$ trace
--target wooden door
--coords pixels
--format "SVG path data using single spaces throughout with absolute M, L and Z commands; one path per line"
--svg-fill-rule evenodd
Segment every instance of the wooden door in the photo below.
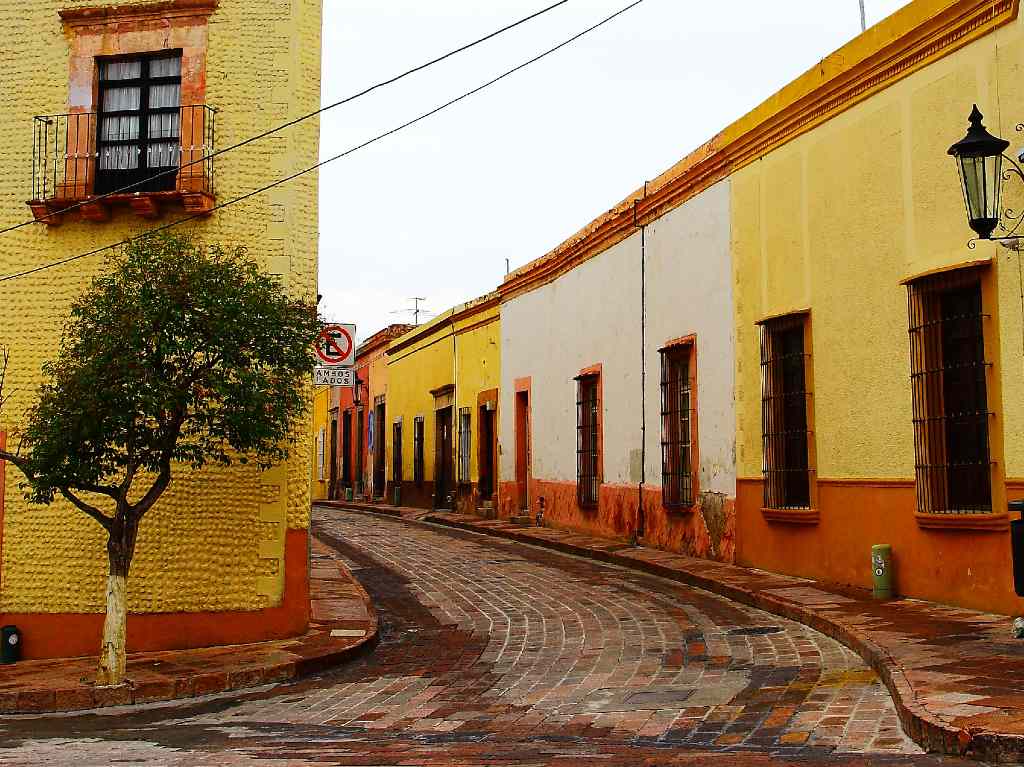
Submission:
M 436 412 L 435 467 L 435 507 L 440 508 L 451 508 L 448 498 L 454 487 L 453 430 L 453 414 L 452 407 L 448 407 Z
M 529 392 L 517 392 L 516 397 L 516 473 L 517 492 L 520 510 L 529 510 L 529 486 L 531 459 L 530 409 Z

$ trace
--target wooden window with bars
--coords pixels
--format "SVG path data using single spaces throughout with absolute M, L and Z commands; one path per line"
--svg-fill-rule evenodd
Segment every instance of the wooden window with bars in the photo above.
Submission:
M 805 314 L 797 314 L 761 322 L 762 418 L 764 490 L 764 505 L 766 509 L 811 509 L 812 468 L 810 459 L 811 437 L 808 414 L 811 396 L 807 366 L 808 358 L 806 336 L 809 317 Z
M 467 484 L 472 482 L 471 471 L 471 407 L 459 408 L 458 445 L 458 476 L 460 483 Z
M 579 507 L 593 508 L 598 505 L 601 480 L 600 461 L 600 414 L 599 375 L 589 374 L 577 377 L 577 494 Z
M 981 269 L 964 269 L 915 280 L 908 285 L 916 483 L 918 512 L 928 514 L 983 514 L 992 512 L 992 462 L 990 457 L 989 426 L 992 415 L 988 403 L 987 377 L 990 364 L 986 359 L 984 335 L 985 315 L 982 296 Z
M 413 436 L 414 450 L 414 481 L 417 487 L 422 487 L 424 480 L 424 444 L 425 422 L 423 417 L 419 416 L 414 419 L 414 432 Z
M 688 342 L 671 346 L 661 350 L 662 490 L 664 505 L 668 508 L 688 508 L 693 506 L 696 493 L 696 428 L 695 383 L 696 375 L 693 342 Z
M 392 448 L 393 452 L 392 479 L 393 483 L 400 485 L 403 480 L 402 430 L 402 422 L 400 418 L 393 425 L 393 437 Z

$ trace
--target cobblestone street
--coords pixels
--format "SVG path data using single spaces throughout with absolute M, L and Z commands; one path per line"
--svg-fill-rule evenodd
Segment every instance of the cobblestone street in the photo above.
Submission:
M 50 717 L 7 717 L 0 721 L 0 764 L 145 765 L 407 765 L 514 764 L 518 765 L 627 764 L 955 764 L 925 755 L 902 734 L 888 691 L 859 658 L 825 635 L 713 595 L 642 575 L 504 541 L 351 512 L 318 510 L 315 534 L 343 557 L 373 597 L 381 618 L 381 642 L 374 652 L 329 674 L 293 684 L 183 703 Z

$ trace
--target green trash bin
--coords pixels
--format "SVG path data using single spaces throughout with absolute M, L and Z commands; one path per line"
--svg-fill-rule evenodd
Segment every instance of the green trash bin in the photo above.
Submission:
M 16 626 L 8 625 L 0 629 L 0 663 L 5 664 L 12 664 L 20 661 L 22 652 L 22 639 L 20 631 Z
M 873 595 L 875 599 L 892 599 L 893 593 L 892 546 L 883 544 L 873 546 L 871 555 L 872 561 Z
M 344 490 L 344 498 L 346 502 L 353 502 L 353 487 L 346 487 Z
M 393 506 L 397 507 L 401 505 L 401 487 L 396 485 L 392 487 L 393 493 Z

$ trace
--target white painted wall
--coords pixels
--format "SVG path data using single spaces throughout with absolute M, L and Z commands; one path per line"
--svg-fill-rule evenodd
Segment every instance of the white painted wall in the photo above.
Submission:
M 641 440 L 641 239 L 640 232 L 547 285 L 502 305 L 501 448 L 501 476 L 509 481 L 515 477 L 515 379 L 532 376 L 532 473 L 537 480 L 576 481 L 576 377 L 582 369 L 601 362 L 603 366 L 604 422 L 604 482 L 629 485 L 638 481 Z M 660 486 L 660 348 L 668 340 L 695 333 L 698 337 L 698 415 L 702 489 L 735 495 L 735 462 L 734 353 L 728 181 L 723 181 L 647 227 L 646 272 L 647 303 L 646 468 L 648 486 Z

